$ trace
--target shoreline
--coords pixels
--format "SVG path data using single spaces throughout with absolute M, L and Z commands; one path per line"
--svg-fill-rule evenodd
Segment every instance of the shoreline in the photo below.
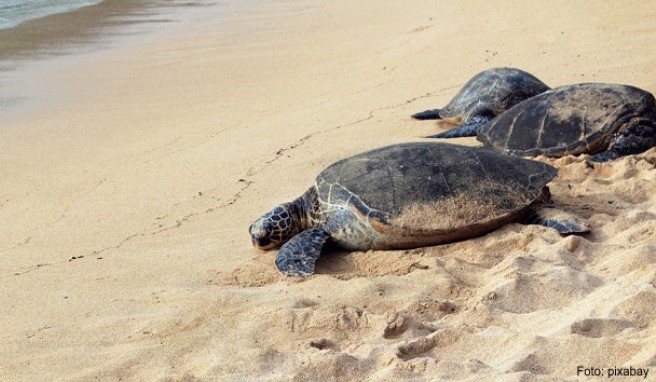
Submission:
M 59 55 L 76 48 L 80 49 L 83 45 L 100 41 L 103 35 L 108 37 L 117 32 L 116 28 L 129 22 L 140 22 L 136 19 L 130 20 L 140 14 L 147 17 L 149 15 L 136 11 L 146 10 L 152 6 L 138 1 L 127 1 L 105 0 L 97 4 L 83 7 L 67 12 L 57 13 L 34 19 L 30 19 L 10 28 L 0 30 L 0 61 L 20 60 Z M 6 70 L 11 64 L 5 64 L 0 67 Z
M 87 6 L 68 12 L 52 14 L 44 17 L 28 20 L 11 28 L 0 30 L 0 108 L 10 113 L 19 100 L 40 95 L 38 91 L 22 96 L 14 96 L 11 91 L 20 88 L 20 82 L 27 76 L 21 74 L 21 70 L 33 66 L 38 67 L 37 72 L 47 71 L 49 62 L 60 60 L 69 60 L 74 63 L 81 56 L 141 43 L 167 29 L 166 24 L 180 23 L 193 16 L 188 14 L 198 8 L 205 8 L 216 6 L 202 1 L 183 1 L 165 3 L 160 0 L 127 0 L 104 0 L 97 4 Z M 19 86 L 11 87 L 17 81 Z
M 623 82 L 656 92 L 653 21 L 656 11 L 650 4 L 627 7 L 601 1 L 495 4 L 486 2 L 382 1 L 376 4 L 319 0 L 272 0 L 258 3 L 190 8 L 191 19 L 142 25 L 164 28 L 134 39 L 129 35 L 108 49 L 84 48 L 80 54 L 55 56 L 20 67 L 0 91 L 27 97 L 3 116 L 0 131 L 0 312 L 5 330 L 0 335 L 0 379 L 5 380 L 283 381 L 369 381 L 455 379 L 466 381 L 558 381 L 577 378 L 577 365 L 593 368 L 624 367 L 656 368 L 656 264 L 653 254 L 656 247 L 656 150 L 590 168 L 583 157 L 544 160 L 560 168 L 559 176 L 549 185 L 554 202 L 586 221 L 594 231 L 586 237 L 563 237 L 543 226 L 510 224 L 481 237 L 450 244 L 404 251 L 333 252 L 318 259 L 316 276 L 294 281 L 279 274 L 274 266 L 275 251 L 260 252 L 251 247 L 248 224 L 272 207 L 301 195 L 325 166 L 352 154 L 391 144 L 419 140 L 444 129 L 443 124 L 410 120 L 411 113 L 444 105 L 471 76 L 489 67 L 512 66 L 529 71 L 552 87 L 577 81 Z M 456 144 L 477 145 L 475 138 L 453 140 Z

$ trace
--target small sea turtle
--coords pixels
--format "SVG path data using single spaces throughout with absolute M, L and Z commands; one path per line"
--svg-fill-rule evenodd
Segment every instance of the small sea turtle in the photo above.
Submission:
M 602 162 L 626 155 L 642 152 L 656 145 L 656 100 L 651 93 L 632 86 L 616 84 L 584 83 L 559 87 L 534 97 L 516 105 L 480 128 L 477 137 L 484 145 L 497 151 L 520 156 L 530 156 L 545 155 L 551 157 L 559 157 L 570 154 L 596 154 L 589 161 Z
M 589 232 L 576 219 L 549 207 L 549 194 L 546 185 L 557 173 L 556 169 L 544 163 L 501 154 L 486 149 L 435 142 L 423 142 L 393 145 L 362 153 L 337 162 L 324 169 L 316 178 L 316 183 L 300 197 L 289 203 L 281 204 L 255 221 L 249 229 L 254 246 L 264 250 L 282 246 L 275 261 L 280 272 L 292 276 L 306 276 L 314 273 L 315 263 L 325 242 L 329 239 L 347 250 L 391 249 L 411 248 L 445 243 L 481 235 L 509 222 L 522 221 L 539 224 L 554 228 L 563 234 Z
M 477 128 L 514 105 L 524 100 L 544 92 L 550 89 L 547 85 L 529 73 L 516 68 L 503 67 L 485 70 L 472 77 L 446 106 L 442 109 L 428 110 L 412 115 L 413 118 L 421 120 L 432 119 L 441 119 L 451 123 L 459 124 L 459 126 L 445 132 L 430 137 L 433 138 L 450 138 L 472 136 L 476 135 Z

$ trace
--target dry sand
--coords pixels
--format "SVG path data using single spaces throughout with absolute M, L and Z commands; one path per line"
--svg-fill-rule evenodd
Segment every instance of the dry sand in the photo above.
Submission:
M 273 0 L 239 11 L 234 18 L 215 23 L 209 6 L 201 21 L 168 23 L 161 34 L 95 52 L 49 59 L 14 71 L 3 90 L 25 101 L 5 112 L 0 129 L 0 312 L 0 380 L 261 381 L 435 381 L 439 380 L 536 381 L 587 380 L 577 374 L 577 366 L 601 368 L 644 367 L 656 380 L 656 167 L 656 151 L 589 168 L 580 157 L 551 161 L 562 169 L 550 188 L 556 202 L 585 219 L 594 230 L 589 236 L 564 238 L 544 227 L 511 224 L 483 237 L 453 244 L 407 251 L 336 252 L 319 259 L 317 275 L 299 282 L 279 276 L 273 263 L 275 251 L 261 253 L 252 248 L 246 229 L 252 220 L 276 204 L 300 196 L 323 167 L 345 156 L 382 145 L 420 139 L 445 127 L 408 118 L 411 113 L 444 104 L 473 74 L 493 66 L 515 66 L 531 72 L 551 86 L 584 81 L 628 83 L 656 93 L 656 2 L 555 1 L 545 2 L 430 1 L 426 0 L 359 2 Z

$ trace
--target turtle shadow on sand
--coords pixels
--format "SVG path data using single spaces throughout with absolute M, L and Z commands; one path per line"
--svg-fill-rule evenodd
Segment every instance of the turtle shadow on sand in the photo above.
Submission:
M 341 248 L 335 243 L 327 242 L 322 251 L 322 256 L 316 261 L 316 269 L 320 274 L 337 275 L 342 275 L 353 272 L 353 261 L 349 261 L 349 252 Z
M 357 277 L 366 277 L 373 276 L 394 275 L 398 276 L 408 274 L 414 271 L 426 269 L 429 267 L 422 264 L 420 258 L 405 250 L 398 254 L 388 253 L 391 251 L 374 250 L 350 252 L 340 247 L 337 243 L 331 242 L 327 242 L 321 252 L 321 256 L 317 260 L 315 266 L 315 272 L 331 276 L 340 279 L 345 280 Z
M 588 233 L 589 229 L 572 216 L 552 206 L 547 185 L 555 176 L 558 170 L 544 163 L 504 155 L 485 149 L 434 142 L 420 142 L 394 145 L 376 149 L 341 160 L 328 167 L 317 176 L 315 185 L 294 201 L 279 205 L 253 222 L 249 229 L 254 246 L 264 250 L 281 247 L 275 262 L 281 272 L 289 276 L 307 276 L 315 273 L 315 264 L 322 252 L 325 242 L 331 242 L 349 251 L 376 249 L 394 250 L 416 248 L 458 241 L 482 235 L 510 222 L 534 223 L 555 229 L 563 235 Z

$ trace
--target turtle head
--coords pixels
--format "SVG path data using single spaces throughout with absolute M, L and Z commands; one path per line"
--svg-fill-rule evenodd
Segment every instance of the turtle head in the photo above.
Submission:
M 252 223 L 249 229 L 253 244 L 257 248 L 264 250 L 280 247 L 300 231 L 300 227 L 295 218 L 295 211 L 289 203 L 279 205 L 256 220 Z

